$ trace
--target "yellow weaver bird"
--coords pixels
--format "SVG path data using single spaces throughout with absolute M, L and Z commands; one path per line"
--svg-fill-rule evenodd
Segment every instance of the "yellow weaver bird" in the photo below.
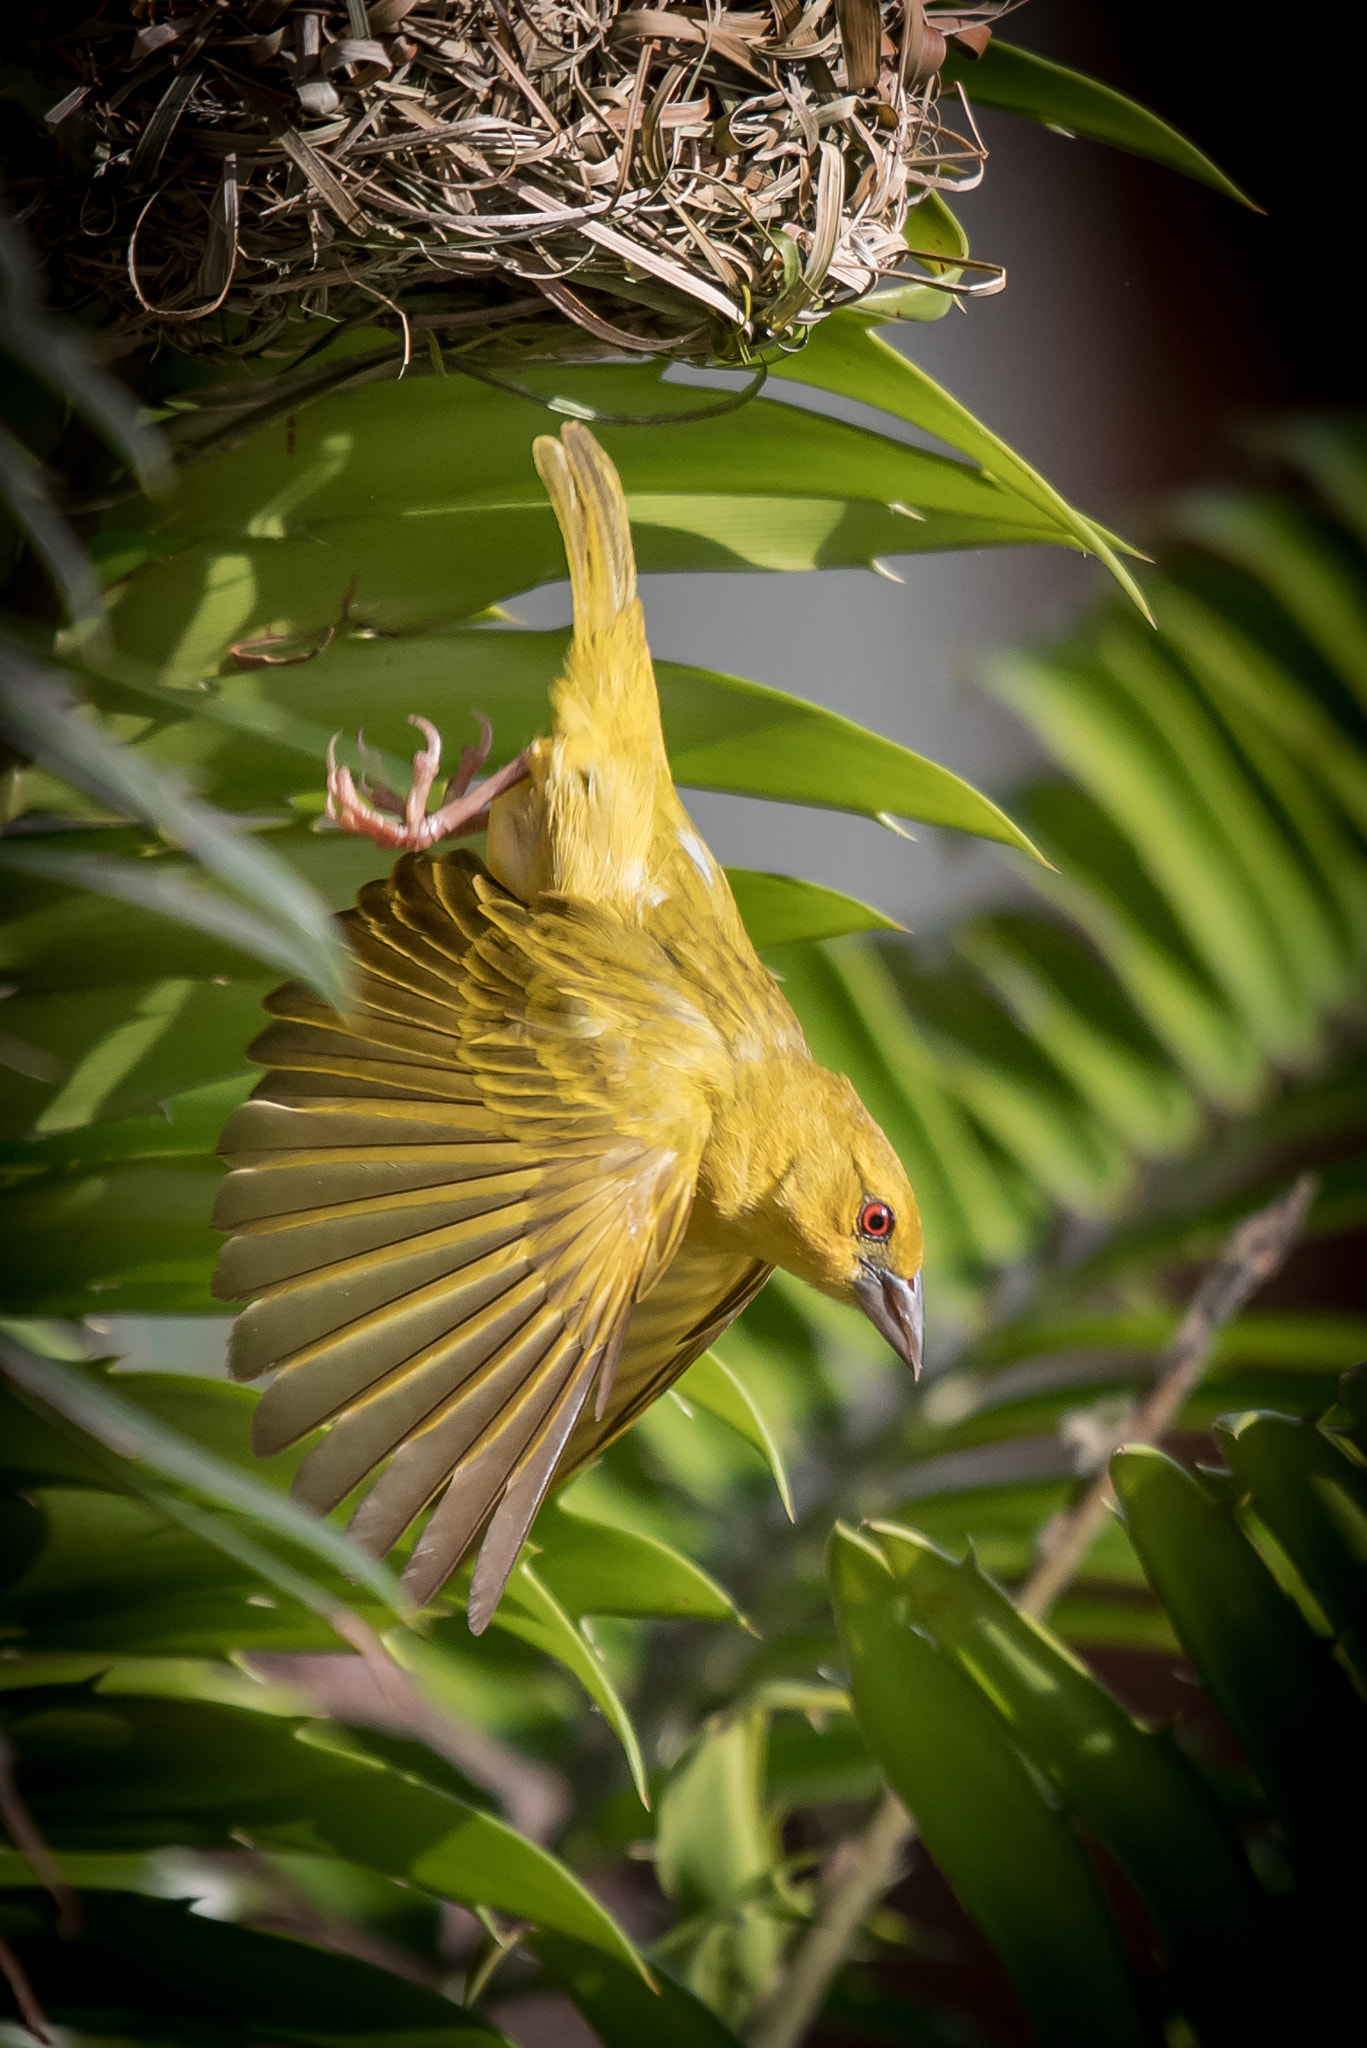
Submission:
M 441 746 L 429 724 L 406 803 L 331 766 L 328 807 L 338 824 L 416 850 L 488 820 L 487 859 L 411 851 L 342 918 L 357 966 L 354 1005 L 342 1015 L 296 984 L 268 999 L 275 1020 L 251 1049 L 270 1072 L 227 1125 L 221 1146 L 231 1163 L 215 1219 L 229 1232 L 214 1282 L 222 1299 L 254 1298 L 235 1323 L 231 1367 L 239 1379 L 275 1373 L 255 1412 L 255 1448 L 269 1455 L 328 1425 L 296 1478 L 296 1495 L 326 1513 L 383 1465 L 353 1515 L 352 1535 L 380 1555 L 434 1502 L 402 1578 L 416 1602 L 431 1599 L 483 1531 L 467 1609 L 476 1632 L 493 1612 L 542 1499 L 610 1443 L 722 1333 L 779 1266 L 867 1314 L 913 1371 L 920 1371 L 922 1235 L 914 1195 L 898 1158 L 848 1082 L 813 1061 L 794 1013 L 750 944 L 726 880 L 679 802 L 666 757 L 622 485 L 588 429 L 572 423 L 533 451 L 564 536 L 574 597 L 574 639 L 551 695 L 552 731 L 493 778 L 472 780 L 489 746 L 467 749 L 441 809 L 426 813 Z

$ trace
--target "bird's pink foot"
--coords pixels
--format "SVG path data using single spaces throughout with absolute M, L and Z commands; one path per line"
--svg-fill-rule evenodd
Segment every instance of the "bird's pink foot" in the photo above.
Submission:
M 475 779 L 492 745 L 492 726 L 484 713 L 477 713 L 481 729 L 480 743 L 463 748 L 457 771 L 448 781 L 440 808 L 429 813 L 426 807 L 440 772 L 442 745 L 436 726 L 421 716 L 411 714 L 408 721 L 422 732 L 426 743 L 413 757 L 412 783 L 406 799 L 363 776 L 359 789 L 350 769 L 336 761 L 336 734 L 328 749 L 327 816 L 340 828 L 394 849 L 423 850 L 443 839 L 473 833 L 487 826 L 489 804 L 528 774 L 525 753 L 482 781 Z

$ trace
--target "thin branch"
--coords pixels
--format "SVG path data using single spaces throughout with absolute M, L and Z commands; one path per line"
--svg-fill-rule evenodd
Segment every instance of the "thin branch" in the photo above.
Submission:
M 1301 1229 L 1318 1188 L 1316 1176 L 1303 1174 L 1286 1194 L 1245 1220 L 1233 1233 L 1221 1255 L 1201 1283 L 1162 1359 L 1149 1395 L 1135 1404 L 1115 1433 L 1115 1443 L 1155 1443 L 1165 1433 L 1204 1373 L 1216 1336 L 1282 1264 Z M 1015 1598 L 1022 1612 L 1043 1617 L 1076 1574 L 1116 1500 L 1105 1464 L 1079 1502 L 1055 1516 L 1040 1534 L 1038 1564 Z
M 915 1822 L 892 1792 L 886 1790 L 862 1834 L 841 1844 L 827 1864 L 817 1915 L 778 1986 L 762 2007 L 750 2037 L 752 2048 L 796 2048 L 820 2011 L 832 1983 L 844 1966 L 863 1920 L 900 1875 L 917 1832 Z M 1151 1391 L 1133 1407 L 1117 1434 L 1116 1442 L 1152 1444 L 1167 1430 L 1203 1374 L 1219 1332 L 1282 1265 L 1302 1227 L 1319 1185 L 1314 1175 L 1302 1175 L 1289 1191 L 1240 1224 L 1199 1286 L 1173 1340 L 1160 1359 Z M 1108 1474 L 1103 1470 L 1075 1505 L 1056 1516 L 1041 1533 L 1041 1560 L 1014 1599 L 1022 1612 L 1042 1617 L 1076 1575 L 1115 1501 Z
M 68 1940 L 79 1933 L 82 1921 L 79 1897 L 66 1880 L 56 1860 L 33 1819 L 14 1779 L 14 1751 L 6 1738 L 0 1734 L 0 1823 L 19 1852 L 24 1856 L 57 1905 L 57 1932 Z M 21 1962 L 8 1941 L 0 1935 L 0 1974 L 8 1982 L 24 2026 L 47 2048 L 51 2039 L 47 2017 Z
M 795 2048 L 824 2004 L 827 1992 L 847 1960 L 863 1921 L 902 1875 L 908 1850 L 916 1838 L 916 1824 L 895 1794 L 885 1790 L 872 1819 L 860 1835 L 839 1845 L 823 1874 L 823 1900 L 814 1924 L 799 1944 L 788 1969 L 761 2011 L 751 2036 L 752 2048 Z
M 23 1966 L 7 1940 L 0 1936 L 0 1974 L 8 1981 L 24 2025 L 27 2029 L 45 2048 L 49 2048 L 51 2037 L 46 2016 Z
M 14 1751 L 7 1738 L 0 1734 L 0 1823 L 16 1848 L 24 1857 L 57 1906 L 57 1932 L 68 1940 L 80 1933 L 82 1922 L 79 1896 L 67 1881 L 56 1859 L 33 1819 L 17 1785 L 14 1774 Z

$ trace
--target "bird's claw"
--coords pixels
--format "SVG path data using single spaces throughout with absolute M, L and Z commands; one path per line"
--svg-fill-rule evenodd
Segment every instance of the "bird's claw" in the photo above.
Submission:
M 456 773 L 449 779 L 445 792 L 445 801 L 449 802 L 465 794 L 487 759 L 492 746 L 493 730 L 491 721 L 481 710 L 474 713 L 482 732 L 478 744 L 467 745 L 463 747 Z
M 376 808 L 390 815 L 401 817 L 405 816 L 405 800 L 386 784 L 379 780 L 375 772 L 382 764 L 381 754 L 365 742 L 363 730 L 357 729 L 356 742 L 362 761 L 362 773 L 357 786 L 363 799 Z M 330 747 L 329 758 L 330 769 L 334 766 L 332 751 Z
M 446 838 L 468 835 L 488 824 L 488 808 L 494 798 L 523 779 L 529 770 L 525 754 L 481 782 L 474 779 L 492 746 L 492 725 L 484 713 L 477 713 L 481 730 L 480 743 L 464 747 L 457 771 L 448 783 L 441 808 L 429 814 L 426 806 L 440 771 L 442 744 L 439 732 L 428 719 L 412 713 L 408 721 L 422 732 L 426 744 L 413 755 L 412 784 L 405 799 L 382 785 L 369 783 L 363 776 L 359 789 L 350 769 L 336 760 L 337 735 L 329 742 L 326 816 L 343 830 L 365 837 L 386 848 L 421 851 Z M 358 732 L 358 744 L 367 751 Z

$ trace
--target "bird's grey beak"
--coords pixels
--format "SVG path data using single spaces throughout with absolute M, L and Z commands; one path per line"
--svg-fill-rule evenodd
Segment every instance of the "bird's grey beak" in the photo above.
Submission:
M 918 1378 L 921 1371 L 924 1329 L 924 1310 L 921 1278 L 919 1274 L 909 1283 L 891 1272 L 868 1267 L 855 1284 L 855 1292 L 865 1314 Z

